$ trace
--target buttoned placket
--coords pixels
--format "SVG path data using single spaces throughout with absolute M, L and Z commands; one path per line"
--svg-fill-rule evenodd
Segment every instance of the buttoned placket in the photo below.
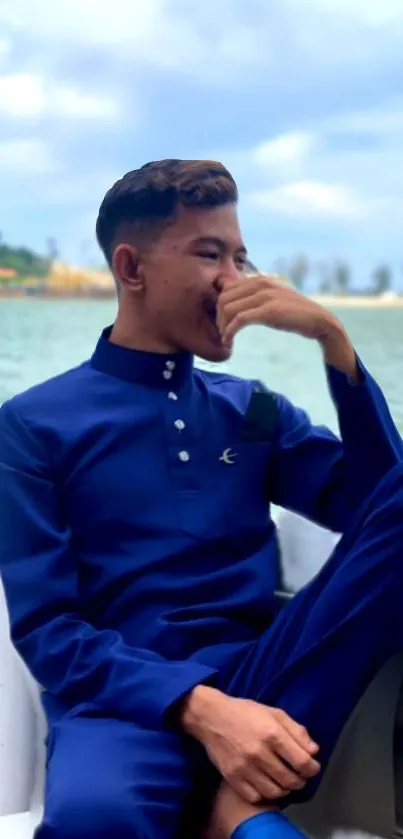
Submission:
M 182 442 L 180 438 L 186 427 L 186 422 L 180 414 L 180 402 L 178 393 L 173 389 L 167 391 L 167 398 L 171 405 L 171 410 L 168 410 L 168 421 L 169 447 L 171 451 L 176 449 L 176 458 L 182 464 L 190 463 L 191 457 L 190 453 L 186 447 L 181 445 Z M 168 359 L 162 372 L 163 377 L 169 385 L 173 388 L 175 384 L 175 378 L 176 362 Z M 170 428 L 174 428 L 173 438 L 169 432 Z M 172 409 L 175 405 L 175 417 Z
M 194 404 L 196 393 L 194 381 L 182 381 L 175 361 L 167 360 L 163 368 L 162 374 L 167 386 L 163 396 L 167 445 L 172 494 L 172 500 L 175 505 L 179 524 L 183 531 L 196 538 L 211 530 L 212 524 L 216 519 L 217 504 L 213 493 L 206 491 L 206 472 L 210 468 L 203 458 L 201 451 L 203 447 Z

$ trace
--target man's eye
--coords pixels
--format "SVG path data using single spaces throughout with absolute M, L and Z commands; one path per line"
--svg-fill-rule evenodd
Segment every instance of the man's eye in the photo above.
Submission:
M 219 258 L 219 254 L 216 252 L 208 251 L 210 252 L 205 251 L 197 253 L 199 254 L 197 255 L 202 258 L 215 260 Z

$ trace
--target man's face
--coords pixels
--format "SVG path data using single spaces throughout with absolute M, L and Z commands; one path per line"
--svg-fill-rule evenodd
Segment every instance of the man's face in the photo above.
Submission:
M 231 349 L 223 345 L 215 321 L 215 307 L 222 285 L 240 278 L 245 267 L 246 253 L 240 232 L 236 210 L 231 204 L 223 207 L 208 209 L 184 209 L 179 215 L 176 221 L 165 229 L 152 247 L 140 256 L 138 272 L 144 286 L 142 307 L 147 326 L 147 332 L 170 351 L 181 351 L 190 352 L 209 361 L 222 361 L 229 357 Z

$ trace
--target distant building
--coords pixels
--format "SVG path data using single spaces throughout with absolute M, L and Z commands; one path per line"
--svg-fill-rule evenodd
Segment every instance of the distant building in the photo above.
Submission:
M 18 276 L 17 275 L 17 271 L 14 269 L 6 267 L 4 267 L 0 265 L 0 279 L 13 279 Z
M 384 300 L 388 300 L 393 301 L 398 300 L 400 296 L 396 291 L 390 289 L 379 293 L 379 297 Z

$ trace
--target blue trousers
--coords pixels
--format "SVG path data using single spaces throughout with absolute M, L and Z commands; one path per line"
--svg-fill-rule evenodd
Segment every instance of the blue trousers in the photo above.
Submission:
M 284 609 L 236 667 L 220 675 L 217 687 L 230 695 L 246 697 L 281 708 L 306 727 L 319 745 L 323 773 L 343 727 L 364 691 L 384 663 L 403 647 L 403 464 L 395 467 L 388 473 L 362 507 L 349 531 L 344 535 L 324 568 Z M 200 746 L 183 734 L 168 730 L 148 731 L 135 725 L 114 719 L 81 717 L 64 719 L 52 728 L 47 781 L 44 820 L 37 833 L 37 839 L 174 839 L 197 834 L 189 825 L 197 823 L 197 808 L 206 805 L 206 791 L 212 792 L 219 779 Z M 319 775 L 299 793 L 292 794 L 287 804 L 312 797 L 320 781 Z

